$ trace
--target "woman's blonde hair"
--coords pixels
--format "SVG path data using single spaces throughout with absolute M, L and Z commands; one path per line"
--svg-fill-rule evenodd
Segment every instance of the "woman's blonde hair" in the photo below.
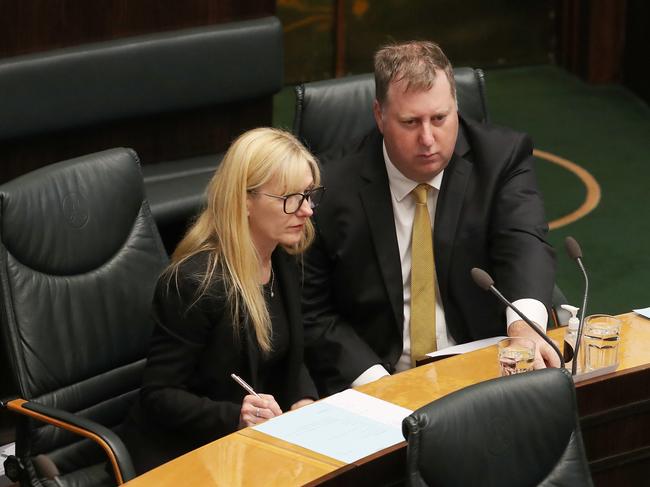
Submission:
M 177 278 L 179 266 L 189 258 L 201 252 L 208 252 L 208 264 L 203 273 L 196 277 L 201 280 L 194 303 L 207 293 L 214 279 L 222 280 L 226 293 L 236 337 L 243 325 L 242 316 L 248 315 L 260 349 L 264 352 L 271 350 L 271 321 L 259 281 L 261 261 L 250 234 L 247 209 L 248 192 L 261 187 L 272 179 L 278 183 L 284 194 L 303 192 L 305 164 L 311 171 L 315 187 L 320 183 L 320 172 L 314 156 L 291 134 L 285 131 L 272 128 L 256 128 L 243 134 L 234 141 L 207 187 L 207 205 L 174 251 L 171 264 L 167 270 L 170 279 Z M 315 230 L 309 219 L 305 224 L 301 240 L 293 247 L 284 247 L 290 254 L 299 254 L 307 248 L 313 239 Z

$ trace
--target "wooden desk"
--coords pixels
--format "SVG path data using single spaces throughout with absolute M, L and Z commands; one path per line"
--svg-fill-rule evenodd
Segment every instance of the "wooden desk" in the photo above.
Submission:
M 281 486 L 302 485 L 339 469 L 346 470 L 343 463 L 288 444 L 282 445 L 279 441 L 257 432 L 262 439 L 257 439 L 242 431 L 224 437 L 189 453 L 146 473 L 127 483 L 128 487 L 201 486 Z
M 129 487 L 185 485 L 319 485 L 398 485 L 405 473 L 405 442 L 349 465 L 270 437 L 250 429 L 245 429 L 191 452 L 128 483 Z M 596 486 L 642 485 L 647 482 L 650 469 L 650 321 L 631 313 L 622 316 L 623 326 L 619 353 L 620 365 L 616 372 L 581 383 L 576 388 L 583 435 Z M 416 409 L 455 390 L 498 376 L 495 346 L 432 363 L 359 387 L 360 391 L 411 409 Z M 564 329 L 550 330 L 549 334 L 558 344 L 562 340 Z

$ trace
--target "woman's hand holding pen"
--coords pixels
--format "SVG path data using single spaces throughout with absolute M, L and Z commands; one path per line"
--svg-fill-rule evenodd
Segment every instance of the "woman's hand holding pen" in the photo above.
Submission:
M 261 393 L 256 395 L 246 395 L 243 400 L 240 412 L 239 427 L 243 428 L 255 425 L 282 414 L 282 411 L 272 395 L 264 394 Z
M 242 407 L 240 411 L 239 429 L 255 425 L 282 414 L 282 411 L 272 395 L 264 394 L 258 394 L 247 382 L 233 372 L 230 377 L 249 393 L 243 398 Z

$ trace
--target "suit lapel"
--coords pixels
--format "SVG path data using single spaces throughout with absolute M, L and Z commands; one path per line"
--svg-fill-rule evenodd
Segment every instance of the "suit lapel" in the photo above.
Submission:
M 403 295 L 401 266 L 397 239 L 395 231 L 393 210 L 388 179 L 383 158 L 381 146 L 381 137 L 377 131 L 377 135 L 369 145 L 371 150 L 366 154 L 362 176 L 368 182 L 360 191 L 360 196 L 368 223 L 378 263 L 394 314 L 395 321 L 401 333 L 403 329 Z
M 451 256 L 456 238 L 457 229 L 468 183 L 473 169 L 473 165 L 468 158 L 470 147 L 461 121 L 459 128 L 459 132 L 454 154 L 444 173 L 442 184 L 437 203 L 434 230 L 434 250 L 438 282 L 443 299 L 446 295 Z

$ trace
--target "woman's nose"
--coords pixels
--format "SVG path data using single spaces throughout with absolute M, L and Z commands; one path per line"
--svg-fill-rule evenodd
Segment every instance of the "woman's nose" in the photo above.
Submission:
M 300 216 L 305 217 L 310 217 L 312 216 L 314 212 L 312 207 L 309 198 L 305 198 L 301 204 L 301 205 L 296 213 Z

